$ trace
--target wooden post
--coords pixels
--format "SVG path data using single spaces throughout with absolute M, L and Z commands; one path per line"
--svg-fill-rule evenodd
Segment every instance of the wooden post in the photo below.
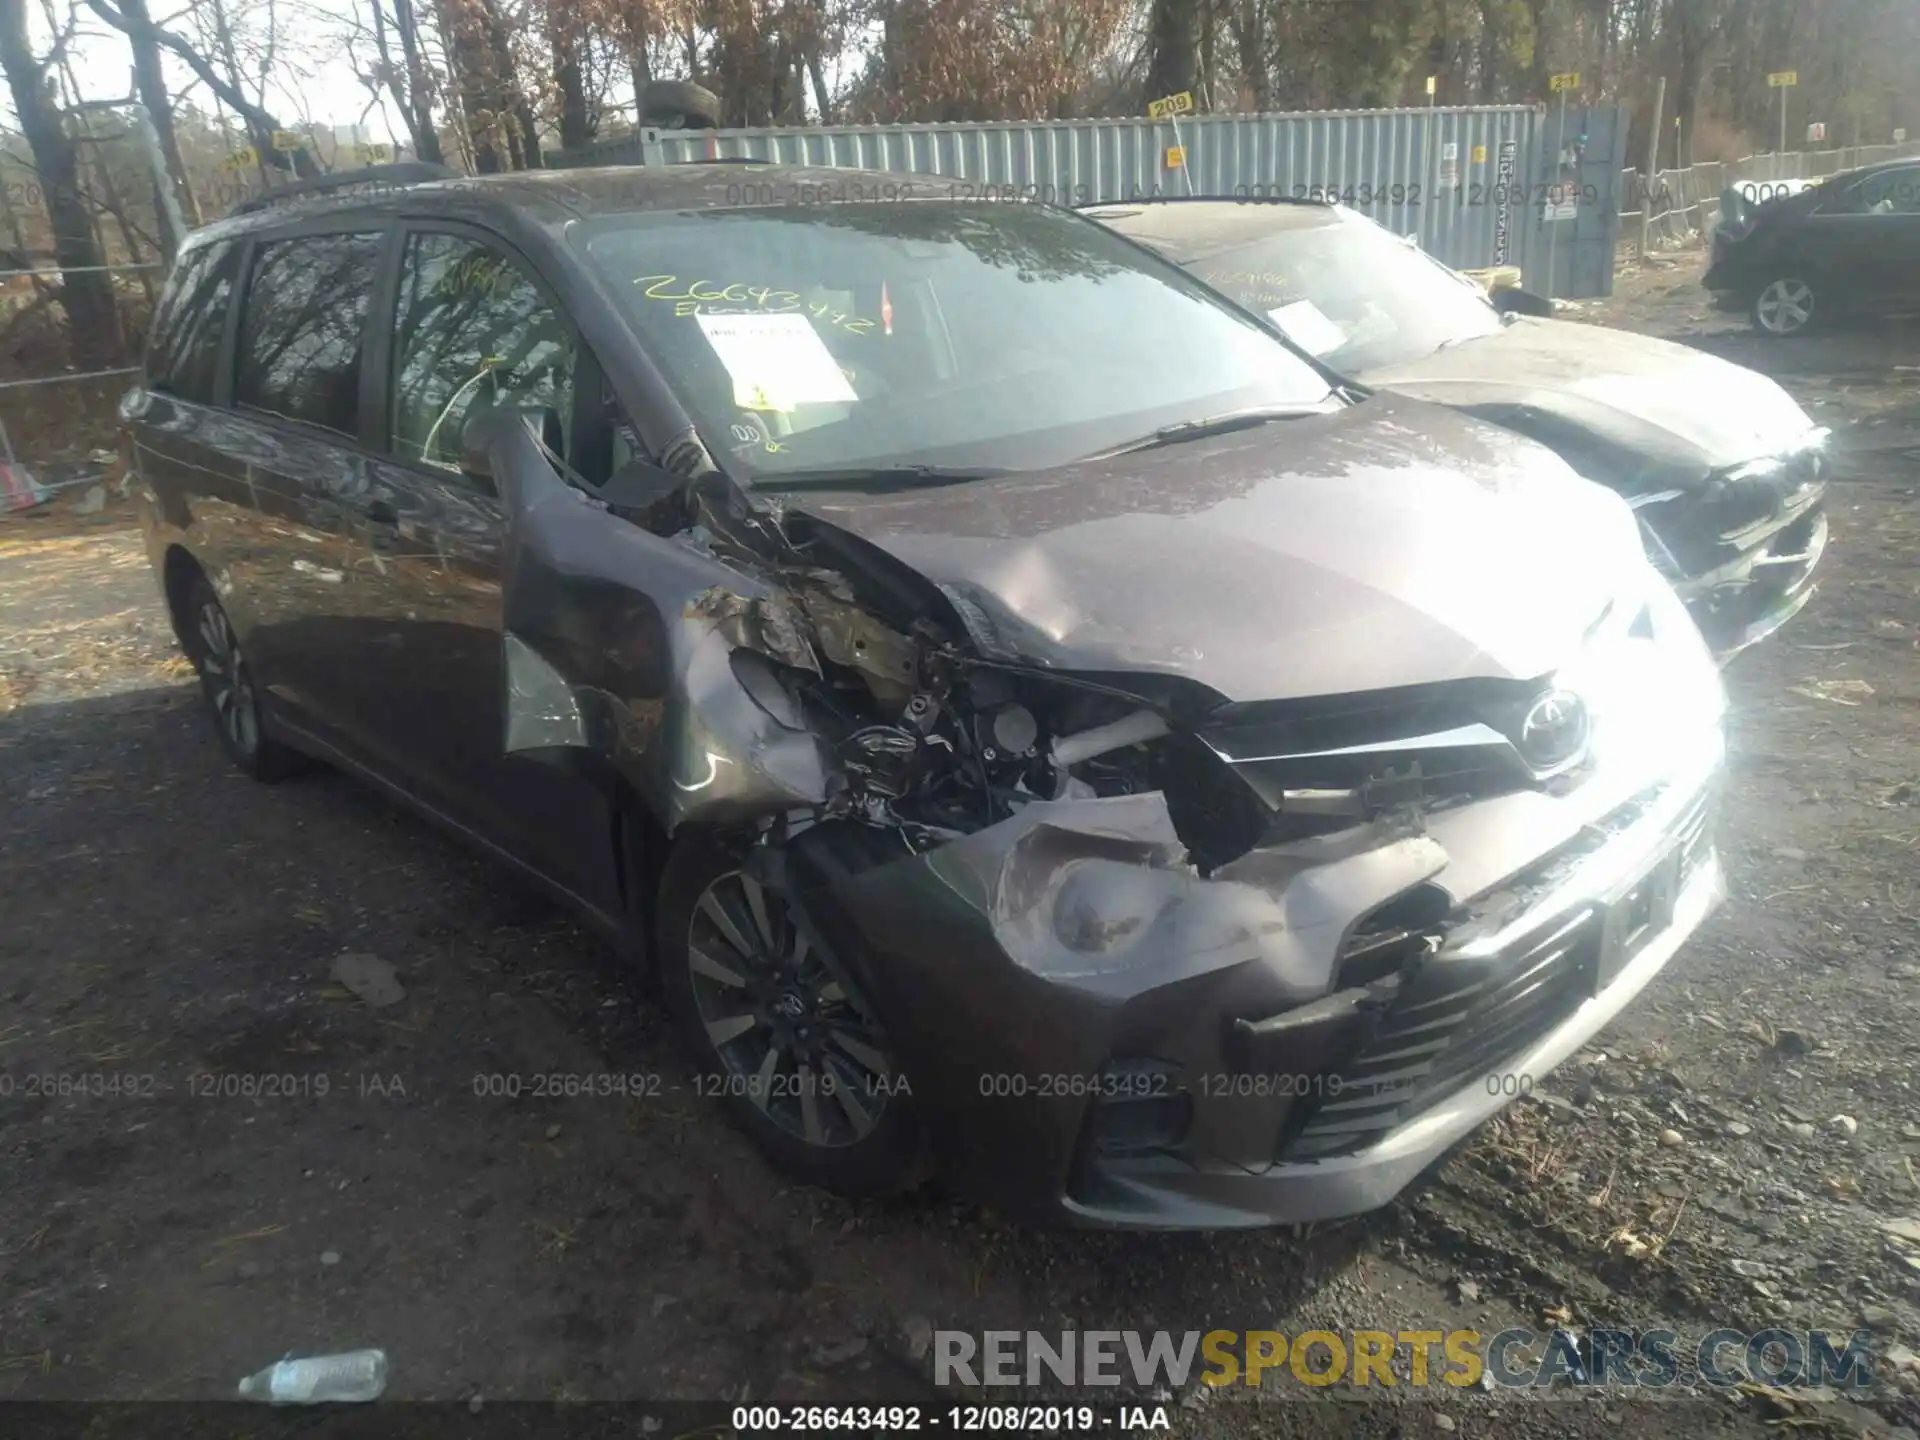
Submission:
M 1643 262 L 1648 252 L 1653 186 L 1656 182 L 1666 82 L 1663 74 L 1657 80 L 1643 181 L 1639 241 L 1639 254 Z

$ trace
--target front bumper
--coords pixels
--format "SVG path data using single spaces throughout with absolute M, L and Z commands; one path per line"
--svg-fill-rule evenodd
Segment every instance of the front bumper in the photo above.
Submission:
M 1801 611 L 1817 592 L 1814 575 L 1829 539 L 1829 521 L 1821 505 L 1774 531 L 1761 546 L 1733 560 L 1724 570 L 1675 585 L 1722 665 L 1745 649 L 1771 636 Z
M 1667 505 L 1647 506 L 1638 512 L 1647 531 L 1658 538 L 1648 548 L 1665 547 L 1664 569 L 1721 663 L 1782 628 L 1815 594 L 1814 576 L 1828 541 L 1826 454 L 1824 444 L 1783 458 L 1775 474 L 1746 484 L 1743 493 L 1725 499 L 1726 488 L 1681 496 Z
M 1489 936 L 1443 950 L 1429 963 L 1438 969 L 1466 955 L 1486 961 L 1473 993 L 1424 996 L 1401 1021 L 1349 1062 L 1341 1083 L 1318 1085 L 1324 1097 L 1272 1166 L 1256 1174 L 1234 1166 L 1183 1167 L 1165 1159 L 1104 1166 L 1099 1191 L 1067 1202 L 1084 1219 L 1139 1225 L 1147 1215 L 1168 1215 L 1176 1225 L 1226 1228 L 1341 1218 L 1380 1207 L 1517 1096 L 1527 1093 L 1616 1016 L 1667 963 L 1723 898 L 1721 871 L 1705 826 L 1711 797 L 1665 795 L 1649 812 L 1568 871 L 1561 882 Z M 1433 1034 L 1452 1020 L 1452 1034 Z
M 1754 287 L 1751 277 L 1739 260 L 1740 253 L 1739 242 L 1717 228 L 1712 237 L 1710 259 L 1702 278 L 1702 287 L 1713 294 L 1722 307 L 1735 306 L 1742 308 L 1750 299 Z
M 1339 1218 L 1376 1208 L 1590 1038 L 1657 974 L 1722 897 L 1710 827 L 1718 746 L 1686 775 L 1624 791 L 1597 778 L 1560 797 L 1530 790 L 1441 812 L 1399 830 L 1386 825 L 1248 855 L 1202 879 L 1186 868 L 1160 795 L 1033 804 L 1009 820 L 930 852 L 838 878 L 831 911 L 902 1058 L 908 1081 L 957 1188 L 1018 1215 L 1124 1228 L 1235 1228 Z M 1447 916 L 1383 972 L 1358 973 L 1355 958 L 1378 951 L 1360 923 L 1438 897 Z

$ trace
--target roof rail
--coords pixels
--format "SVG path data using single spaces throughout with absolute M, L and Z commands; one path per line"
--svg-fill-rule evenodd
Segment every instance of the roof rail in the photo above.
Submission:
M 263 211 L 283 201 L 310 198 L 357 185 L 378 183 L 398 186 L 461 178 L 459 173 L 443 165 L 419 161 L 406 161 L 332 172 L 273 188 L 239 203 L 229 213 L 232 217 Z

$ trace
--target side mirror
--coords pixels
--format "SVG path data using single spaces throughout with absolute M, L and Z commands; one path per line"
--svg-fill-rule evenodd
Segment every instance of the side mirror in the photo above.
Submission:
M 644 510 L 687 484 L 687 477 L 678 476 L 647 459 L 635 457 L 619 467 L 599 491 L 600 496 L 610 504 L 633 510 Z
M 1541 317 L 1551 317 L 1554 312 L 1553 302 L 1548 298 L 1517 287 L 1501 286 L 1492 290 L 1489 296 L 1490 301 L 1496 310 L 1503 314 L 1508 314 Z

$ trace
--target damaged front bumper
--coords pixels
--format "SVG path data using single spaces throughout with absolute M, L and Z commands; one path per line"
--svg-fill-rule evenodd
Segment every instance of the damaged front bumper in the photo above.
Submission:
M 1829 523 L 1823 507 L 1817 501 L 1770 530 L 1758 545 L 1713 571 L 1681 581 L 1674 587 L 1695 617 L 1711 649 L 1723 664 L 1745 649 L 1771 636 L 1802 611 L 1818 590 L 1813 576 L 1829 540 Z
M 1645 530 L 1655 537 L 1648 548 L 1665 553 L 1663 567 L 1721 664 L 1776 632 L 1803 609 L 1816 592 L 1814 576 L 1829 539 L 1825 505 L 1830 465 L 1825 431 L 1794 452 L 1726 469 L 1698 496 L 1667 492 L 1633 500 Z M 1670 516 L 1660 513 L 1669 507 L 1682 513 Z
M 1531 790 L 1461 807 L 1394 830 L 1386 821 L 1319 841 L 1253 852 L 1203 879 L 1185 865 L 1160 795 L 1045 803 L 934 851 L 827 879 L 833 912 L 899 1048 L 916 1103 L 935 1128 L 957 1186 L 1017 1214 L 1128 1228 L 1229 1228 L 1332 1219 L 1376 1208 L 1600 1030 L 1665 964 L 1722 897 L 1710 827 L 1718 752 L 1707 765 L 1626 794 L 1593 781 L 1562 797 Z

